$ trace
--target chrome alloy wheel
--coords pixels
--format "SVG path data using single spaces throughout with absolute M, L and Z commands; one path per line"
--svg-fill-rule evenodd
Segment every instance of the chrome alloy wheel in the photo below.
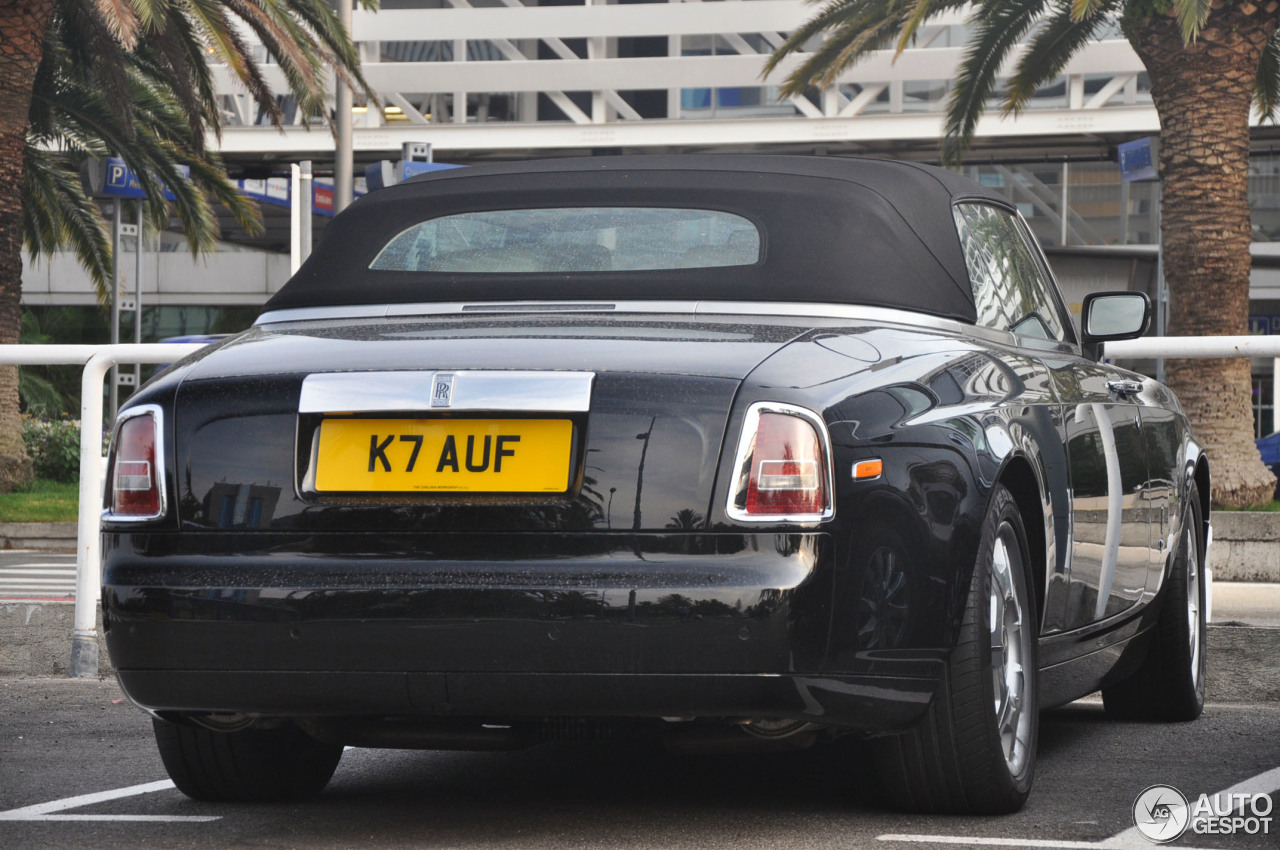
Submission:
M 990 638 L 995 720 L 1002 752 L 1011 776 L 1018 776 L 1027 764 L 1032 716 L 1038 707 L 1027 704 L 1028 686 L 1027 677 L 1035 673 L 1025 668 L 1033 653 L 1028 642 L 1034 638 L 1020 599 L 1019 588 L 1025 577 L 1024 565 L 1016 532 L 1008 523 L 1003 523 L 993 545 L 991 571 L 988 587 L 989 599 L 988 619 Z
M 1186 611 L 1188 620 L 1189 650 L 1191 669 L 1191 682 L 1198 687 L 1201 674 L 1200 656 L 1201 652 L 1201 635 L 1200 603 L 1201 597 L 1199 559 L 1192 529 L 1186 526 L 1183 532 L 1183 538 L 1181 542 L 1181 550 L 1184 554 L 1187 566 L 1186 585 L 1187 600 Z

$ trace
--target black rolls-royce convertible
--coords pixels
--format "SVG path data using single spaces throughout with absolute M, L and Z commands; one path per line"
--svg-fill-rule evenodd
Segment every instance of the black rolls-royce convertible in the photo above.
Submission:
M 616 156 L 444 170 L 368 195 L 335 218 L 315 251 L 248 330 L 172 366 L 132 397 L 114 426 L 103 524 L 104 621 L 109 650 L 124 692 L 152 716 L 160 753 L 179 790 L 200 800 L 293 800 L 322 790 L 346 747 L 499 749 L 552 741 L 644 736 L 684 749 L 779 749 L 865 738 L 849 771 L 875 770 L 892 803 L 916 811 L 1002 813 L 1021 807 L 1033 782 L 1039 711 L 1101 689 L 1108 713 L 1130 719 L 1193 720 L 1203 708 L 1208 463 L 1173 395 L 1158 382 L 1099 361 L 1099 342 L 1143 334 L 1151 308 L 1141 293 L 1101 293 L 1084 300 L 1078 334 L 1040 249 L 1004 196 L 938 168 L 889 161 L 775 156 Z

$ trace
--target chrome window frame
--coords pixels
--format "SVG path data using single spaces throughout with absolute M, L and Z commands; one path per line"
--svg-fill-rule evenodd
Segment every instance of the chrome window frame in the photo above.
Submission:
M 975 322 L 975 327 L 1009 334 L 1021 345 L 1026 339 L 1068 345 L 1078 350 L 1075 326 L 1061 296 L 1061 290 L 1041 249 L 1020 212 L 982 198 L 962 198 L 956 199 L 952 206 L 953 220 L 958 216 L 964 217 L 964 208 L 981 207 L 995 211 L 1008 217 L 1036 272 L 1047 300 L 1044 306 L 1051 308 L 1061 328 L 1059 336 L 1046 338 L 1034 335 L 1019 334 L 1015 330 L 994 328 Z M 957 238 L 961 241 L 962 253 L 964 249 L 961 237 L 961 221 L 955 221 Z M 969 273 L 971 290 L 976 282 L 969 267 L 966 252 L 966 269 Z M 973 291 L 975 307 L 979 301 L 978 293 Z M 1017 320 L 1023 321 L 1034 313 L 1028 313 Z M 1035 315 L 1040 316 L 1043 324 L 1043 316 L 1036 310 Z

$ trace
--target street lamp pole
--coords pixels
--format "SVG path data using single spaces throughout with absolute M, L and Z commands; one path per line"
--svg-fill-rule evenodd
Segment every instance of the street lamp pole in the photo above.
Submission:
M 335 75 L 335 119 L 336 137 L 334 183 L 334 213 L 340 212 L 351 204 L 353 192 L 352 93 L 350 88 Z M 352 22 L 352 0 L 337 0 L 337 9 L 344 32 L 350 34 Z

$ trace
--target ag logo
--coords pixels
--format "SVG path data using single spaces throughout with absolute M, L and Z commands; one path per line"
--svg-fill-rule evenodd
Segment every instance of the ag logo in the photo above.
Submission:
M 1185 796 L 1175 788 L 1165 785 L 1153 785 L 1142 792 L 1134 801 L 1133 812 L 1135 826 L 1144 837 L 1156 843 L 1167 843 L 1181 837 L 1188 827 L 1190 818 L 1190 810 Z

